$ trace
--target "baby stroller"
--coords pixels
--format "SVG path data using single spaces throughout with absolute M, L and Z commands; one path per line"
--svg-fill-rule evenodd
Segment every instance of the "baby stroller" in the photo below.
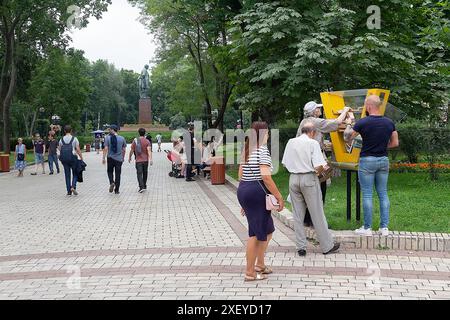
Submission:
M 168 150 L 164 150 L 167 155 L 167 159 L 171 162 L 172 166 L 172 169 L 170 173 L 169 171 L 169 176 L 172 177 L 176 177 L 180 176 L 181 172 L 181 160 L 179 156 L 173 152 Z

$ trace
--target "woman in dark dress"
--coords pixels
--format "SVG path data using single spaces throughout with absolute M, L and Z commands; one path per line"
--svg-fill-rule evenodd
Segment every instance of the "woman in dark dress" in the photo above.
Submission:
M 239 202 L 242 208 L 242 213 L 247 217 L 249 228 L 249 239 L 247 245 L 246 259 L 247 263 L 245 281 L 265 280 L 268 277 L 264 276 L 273 272 L 271 268 L 265 265 L 264 257 L 269 243 L 275 230 L 273 220 L 270 211 L 266 209 L 266 194 L 273 194 L 278 201 L 279 205 L 278 212 L 284 210 L 284 203 L 283 198 L 271 176 L 272 164 L 271 157 L 267 145 L 269 134 L 268 125 L 264 122 L 255 122 L 252 125 L 251 137 L 246 139 L 244 157 L 239 169 L 239 176 L 240 182 L 237 194 Z

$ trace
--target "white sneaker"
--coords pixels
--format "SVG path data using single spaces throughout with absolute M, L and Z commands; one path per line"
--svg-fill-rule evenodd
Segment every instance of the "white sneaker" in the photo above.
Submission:
M 388 236 L 389 234 L 389 229 L 387 228 L 380 228 L 379 231 L 380 232 L 382 236 Z
M 371 228 L 367 229 L 363 228 L 365 227 L 363 226 L 360 228 L 355 230 L 355 233 L 359 235 L 367 236 L 371 236 L 373 235 L 372 230 Z

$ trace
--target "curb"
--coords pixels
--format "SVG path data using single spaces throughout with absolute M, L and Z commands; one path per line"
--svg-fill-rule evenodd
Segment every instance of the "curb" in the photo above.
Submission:
M 391 231 L 389 236 L 382 236 L 378 234 L 371 236 L 361 236 L 355 235 L 353 231 L 333 231 L 336 240 L 342 243 L 346 248 L 355 249 L 397 250 L 412 251 L 450 252 L 450 234 L 446 233 L 404 232 L 406 231 Z M 278 218 L 286 226 L 294 230 L 294 221 L 292 211 L 285 209 L 281 212 L 273 212 L 274 216 Z M 227 183 L 237 190 L 239 184 L 235 179 L 226 174 L 226 179 Z M 307 238 L 312 239 L 316 239 L 316 234 L 313 228 L 305 228 Z

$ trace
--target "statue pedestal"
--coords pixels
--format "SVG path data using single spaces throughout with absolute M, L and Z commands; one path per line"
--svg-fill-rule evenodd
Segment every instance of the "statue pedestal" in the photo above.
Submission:
M 151 124 L 153 123 L 152 112 L 152 106 L 151 99 L 149 98 L 141 98 L 139 101 L 139 124 Z

